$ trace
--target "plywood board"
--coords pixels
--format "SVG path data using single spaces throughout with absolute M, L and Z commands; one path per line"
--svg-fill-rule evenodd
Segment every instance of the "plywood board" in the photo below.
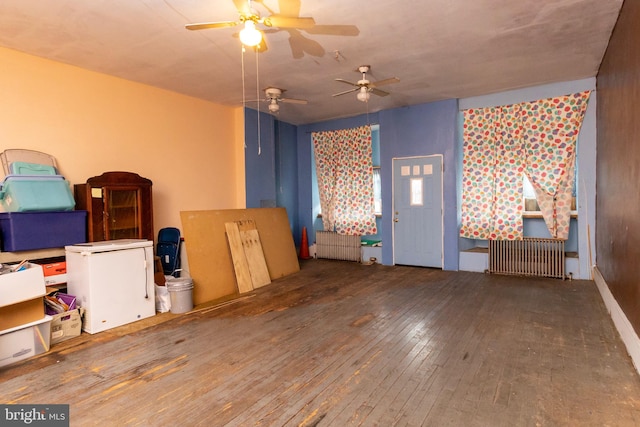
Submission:
M 234 222 L 226 222 L 225 227 L 228 241 L 238 289 L 239 293 L 251 292 L 253 289 L 252 279 L 249 266 L 243 245 L 241 234 L 238 227 L 238 223 Z
M 242 243 L 252 281 L 253 288 L 258 288 L 271 283 L 269 272 L 266 263 L 258 231 L 253 220 L 251 220 L 237 222 Z
M 182 230 L 185 240 L 185 248 L 189 262 L 189 271 L 194 283 L 193 298 L 196 305 L 222 297 L 238 293 L 234 269 L 226 236 L 225 223 L 246 220 L 253 220 L 259 233 L 265 261 L 272 280 L 298 272 L 300 268 L 287 214 L 285 208 L 255 208 L 251 209 L 241 209 L 194 211 L 181 211 Z

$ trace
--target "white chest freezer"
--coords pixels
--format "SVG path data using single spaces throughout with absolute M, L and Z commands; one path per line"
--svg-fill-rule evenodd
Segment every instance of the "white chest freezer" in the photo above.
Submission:
M 67 293 L 76 296 L 77 305 L 85 308 L 85 319 L 83 323 L 83 330 L 92 334 L 129 323 L 155 315 L 155 300 L 153 242 L 139 239 L 121 239 L 108 241 L 96 242 L 65 246 L 67 269 Z

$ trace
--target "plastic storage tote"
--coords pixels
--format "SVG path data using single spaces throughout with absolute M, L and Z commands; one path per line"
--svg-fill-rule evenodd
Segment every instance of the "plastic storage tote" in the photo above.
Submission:
M 11 165 L 11 174 L 18 175 L 58 175 L 55 167 L 48 165 L 44 165 L 32 163 L 24 162 L 13 162 Z
M 73 210 L 75 206 L 75 201 L 69 184 L 61 175 L 45 176 L 10 175 L 5 178 L 0 191 L 0 203 L 6 212 L 33 212 L 56 211 L 66 211 Z
M 0 233 L 2 244 L 2 251 L 10 252 L 62 247 L 87 242 L 87 211 L 79 210 L 78 211 L 56 212 L 22 212 L 0 213 Z

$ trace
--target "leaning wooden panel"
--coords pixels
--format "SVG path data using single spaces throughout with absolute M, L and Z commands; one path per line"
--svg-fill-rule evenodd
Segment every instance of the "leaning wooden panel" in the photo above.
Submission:
M 252 277 L 249 265 L 249 261 L 246 256 L 241 232 L 239 231 L 237 222 L 225 222 L 225 227 L 236 278 L 237 286 L 239 293 L 243 293 L 252 291 L 254 287 L 252 283 Z
M 266 264 L 259 234 L 254 221 L 250 220 L 246 221 L 240 221 L 236 223 L 238 227 L 241 240 L 249 270 L 252 284 L 252 288 L 258 288 L 271 283 L 270 275 Z
M 272 280 L 297 272 L 300 268 L 287 215 L 285 208 L 255 208 L 247 209 L 196 211 L 181 211 L 181 219 L 190 273 L 194 281 L 193 300 L 196 305 L 236 293 L 238 293 L 233 265 L 227 242 L 225 231 L 225 222 L 253 220 L 259 233 L 265 260 Z

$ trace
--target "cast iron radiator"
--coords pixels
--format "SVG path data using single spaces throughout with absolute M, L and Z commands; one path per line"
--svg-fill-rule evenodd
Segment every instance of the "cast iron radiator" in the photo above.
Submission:
M 488 254 L 489 262 L 488 273 L 538 276 L 565 279 L 565 261 L 564 240 L 545 238 L 525 238 L 521 240 L 489 240 L 489 250 Z
M 319 258 L 340 260 L 355 261 L 360 262 L 361 258 L 361 237 L 358 235 L 343 235 L 335 232 L 321 231 L 316 231 L 316 257 Z

